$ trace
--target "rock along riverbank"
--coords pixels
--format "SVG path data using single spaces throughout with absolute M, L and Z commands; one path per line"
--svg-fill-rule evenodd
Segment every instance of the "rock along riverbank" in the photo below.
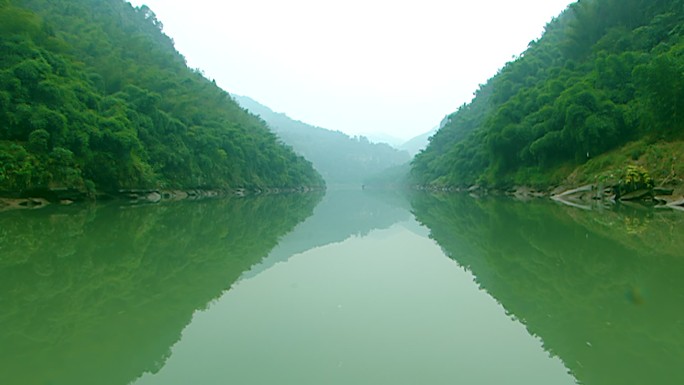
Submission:
M 168 201 L 197 200 L 224 197 L 242 197 L 262 195 L 297 193 L 306 193 L 322 189 L 318 187 L 309 187 L 303 186 L 295 188 L 246 188 L 222 189 L 126 189 L 110 192 L 87 193 L 79 190 L 55 189 L 36 191 L 18 194 L 7 193 L 0 197 L 0 211 L 23 209 L 36 209 L 52 205 L 69 205 L 79 202 L 110 201 L 115 200 L 125 201 L 132 204 L 144 204 Z
M 417 190 L 436 192 L 452 192 L 467 193 L 476 198 L 490 195 L 499 196 L 507 196 L 524 201 L 535 199 L 551 199 L 560 203 L 583 209 L 591 209 L 596 204 L 615 204 L 619 202 L 625 204 L 631 204 L 635 203 L 650 206 L 675 209 L 684 212 L 684 188 L 662 187 L 654 187 L 636 190 L 632 192 L 618 196 L 615 186 L 606 186 L 598 184 L 590 184 L 582 186 L 574 187 L 562 186 L 557 186 L 547 189 L 542 189 L 525 186 L 517 186 L 506 189 L 493 189 L 475 185 L 466 188 L 458 187 L 415 186 Z

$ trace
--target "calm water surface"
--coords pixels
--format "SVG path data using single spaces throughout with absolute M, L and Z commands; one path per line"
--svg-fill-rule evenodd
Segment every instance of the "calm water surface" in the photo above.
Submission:
M 681 213 L 621 209 L 587 212 L 543 202 L 525 203 L 454 196 L 417 195 L 409 199 L 354 191 L 337 191 L 323 197 L 312 195 L 177 203 L 136 207 L 107 206 L 54 208 L 36 211 L 0 213 L 0 384 L 274 384 L 684 384 L 684 244 L 677 238 L 684 225 Z

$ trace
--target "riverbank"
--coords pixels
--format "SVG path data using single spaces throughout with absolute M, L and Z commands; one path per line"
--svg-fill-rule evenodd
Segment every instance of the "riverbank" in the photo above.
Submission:
M 617 186 L 607 186 L 603 184 L 589 184 L 581 186 L 554 186 L 543 189 L 527 186 L 517 186 L 506 189 L 487 188 L 477 185 L 470 186 L 466 188 L 456 187 L 444 187 L 416 186 L 417 190 L 432 192 L 453 193 L 466 193 L 475 198 L 479 198 L 487 196 L 507 196 L 513 199 L 524 201 L 536 199 L 550 199 L 557 202 L 582 209 L 591 209 L 598 205 L 625 204 L 637 204 L 660 208 L 668 208 L 684 212 L 684 186 L 670 187 L 652 187 L 648 189 L 639 189 L 618 197 L 615 191 Z
M 608 204 L 619 202 L 627 204 L 636 203 L 652 206 L 684 210 L 684 162 L 681 158 L 684 153 L 684 141 L 679 140 L 650 142 L 645 140 L 639 140 L 588 160 L 579 166 L 571 164 L 560 165 L 545 174 L 539 174 L 533 179 L 520 178 L 518 183 L 511 181 L 507 188 L 476 185 L 462 187 L 452 186 L 422 186 L 417 189 L 435 191 L 456 191 L 468 193 L 474 196 L 495 195 L 506 195 L 521 200 L 540 198 L 547 198 L 577 207 L 588 208 L 596 204 Z
M 225 189 L 175 189 L 171 190 L 157 189 L 123 189 L 118 191 L 89 193 L 80 190 L 60 189 L 49 189 L 19 194 L 6 194 L 0 197 L 0 211 L 42 208 L 51 205 L 61 205 L 66 206 L 81 202 L 111 201 L 116 200 L 123 201 L 133 204 L 141 204 L 158 203 L 166 201 L 198 200 L 225 197 L 242 197 L 262 195 L 297 193 L 307 193 L 320 190 L 323 188 L 302 186 L 295 188 L 247 188 Z

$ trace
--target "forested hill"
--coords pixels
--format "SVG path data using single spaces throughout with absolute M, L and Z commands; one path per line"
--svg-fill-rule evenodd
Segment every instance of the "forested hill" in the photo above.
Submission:
M 684 144 L 684 0 L 582 0 L 572 5 L 546 26 L 545 33 L 514 61 L 508 63 L 477 92 L 475 98 L 450 116 L 447 123 L 432 139 L 427 149 L 413 160 L 412 175 L 416 184 L 444 187 L 463 187 L 477 184 L 488 187 L 506 187 L 516 184 L 547 186 L 559 183 L 581 183 L 598 179 L 615 182 L 628 164 L 643 168 L 658 182 L 680 184 L 684 169 L 681 154 Z
M 309 162 L 281 144 L 261 120 L 244 111 L 222 90 L 196 70 L 187 67 L 184 57 L 175 50 L 172 39 L 163 33 L 162 24 L 148 7 L 135 8 L 122 0 L 0 0 L 0 192 L 15 194 L 29 191 L 71 189 L 83 191 L 113 191 L 132 188 L 185 188 L 290 187 L 322 185 L 322 181 Z
M 389 168 L 409 161 L 410 157 L 407 152 L 398 150 L 384 143 L 373 143 L 364 137 L 351 137 L 341 132 L 312 126 L 302 122 L 294 120 L 281 113 L 277 113 L 250 98 L 243 96 L 233 95 L 240 105 L 264 119 L 272 130 L 287 144 L 293 147 L 297 152 L 313 162 L 314 167 L 319 171 L 329 185 L 360 186 L 365 179 Z

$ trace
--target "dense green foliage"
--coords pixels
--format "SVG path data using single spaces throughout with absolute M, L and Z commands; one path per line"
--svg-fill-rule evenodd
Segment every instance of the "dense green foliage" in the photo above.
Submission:
M 317 194 L 290 194 L 241 199 L 183 202 L 122 208 L 115 205 L 92 207 L 49 207 L 42 210 L 5 212 L 0 217 L 0 308 L 0 384 L 16 384 L 127 385 L 145 372 L 157 372 L 171 355 L 171 347 L 181 338 L 181 333 L 191 320 L 195 311 L 204 309 L 232 285 L 242 273 L 265 257 L 281 237 L 312 213 L 321 196 Z
M 599 155 L 620 147 L 633 140 L 645 138 L 650 141 L 683 139 L 684 81 L 684 0 L 583 0 L 573 4 L 557 18 L 548 24 L 542 37 L 530 43 L 528 49 L 515 60 L 507 64 L 477 92 L 472 102 L 448 117 L 448 122 L 432 139 L 427 149 L 414 159 L 412 173 L 417 184 L 438 186 L 466 186 L 476 184 L 499 187 L 517 183 L 542 185 L 556 182 L 574 168 Z
M 321 185 L 322 181 L 308 162 L 281 144 L 261 120 L 245 112 L 222 90 L 196 70 L 188 69 L 184 59 L 174 48 L 172 40 L 162 33 L 162 25 L 148 7 L 135 8 L 123 0 L 0 0 L 0 191 L 13 192 L 50 188 L 113 190 L 124 188 L 179 188 L 288 187 Z
M 600 212 L 580 210 L 543 201 L 526 203 L 500 199 L 475 199 L 463 194 L 436 196 L 420 193 L 412 198 L 413 212 L 418 220 L 430 229 L 431 237 L 436 240 L 448 256 L 473 274 L 476 282 L 502 305 L 513 318 L 525 325 L 531 335 L 538 336 L 549 354 L 559 357 L 580 384 L 624 385 L 629 384 L 681 384 L 684 380 L 681 363 L 684 358 L 684 330 L 681 326 L 684 310 L 679 304 L 684 300 L 684 261 L 681 251 L 684 245 L 679 229 L 684 225 L 684 218 L 677 212 L 632 210 L 625 206 Z
M 249 98 L 242 96 L 234 96 L 243 107 L 260 116 L 285 143 L 291 146 L 300 154 L 311 160 L 314 166 L 321 174 L 329 185 L 349 185 L 360 186 L 366 178 L 389 168 L 409 161 L 410 157 L 407 152 L 398 150 L 384 143 L 373 143 L 364 137 L 350 137 L 343 133 L 309 125 L 300 121 L 296 121 L 281 113 L 277 113 Z

